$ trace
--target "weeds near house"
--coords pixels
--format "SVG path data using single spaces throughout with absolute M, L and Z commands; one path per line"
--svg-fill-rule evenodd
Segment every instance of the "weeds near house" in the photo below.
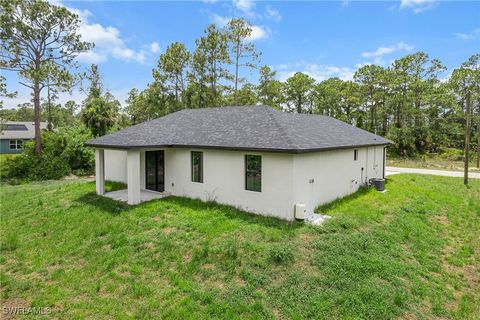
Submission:
M 294 259 L 293 249 L 292 245 L 287 242 L 288 243 L 282 243 L 274 245 L 269 251 L 269 260 L 277 264 L 290 262 Z

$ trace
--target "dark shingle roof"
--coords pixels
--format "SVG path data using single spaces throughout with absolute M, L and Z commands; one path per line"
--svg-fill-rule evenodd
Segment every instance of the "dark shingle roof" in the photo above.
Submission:
M 88 141 L 85 145 L 97 147 L 129 149 L 134 148 L 163 147 L 188 147 L 230 149 L 259 150 L 287 152 L 304 152 L 320 150 L 372 145 L 383 145 L 391 143 L 389 140 L 330 117 L 306 114 L 285 113 L 266 106 L 246 106 L 244 107 L 226 107 L 182 110 L 151 121 L 146 122 Z

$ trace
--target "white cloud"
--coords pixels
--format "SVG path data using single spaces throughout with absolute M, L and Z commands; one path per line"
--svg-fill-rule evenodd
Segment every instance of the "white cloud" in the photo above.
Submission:
M 303 62 L 299 62 L 294 64 L 282 64 L 276 67 L 277 73 L 279 77 L 280 81 L 284 81 L 295 74 L 297 72 L 302 72 L 310 76 L 318 81 L 322 81 L 333 77 L 337 77 L 345 81 L 348 80 L 352 80 L 355 71 L 348 67 L 340 67 L 329 65 L 314 64 L 310 63 Z
M 449 81 L 452 75 L 452 71 L 447 71 L 445 75 L 442 78 L 440 75 L 439 80 L 440 82 L 445 83 Z
M 84 23 L 79 27 L 79 32 L 82 36 L 82 40 L 95 43 L 96 47 L 106 47 L 104 48 L 112 47 L 117 48 L 115 47 L 123 46 L 123 41 L 120 37 L 120 32 L 115 28 L 110 26 L 108 27 L 104 27 L 99 24 L 92 24 Z
M 152 42 L 150 45 L 150 49 L 152 53 L 158 53 L 160 50 L 160 46 L 158 42 Z
M 267 5 L 265 9 L 265 15 L 264 13 L 265 18 L 278 22 L 281 21 L 282 17 L 279 11 L 274 9 Z
M 480 28 L 477 29 L 470 33 L 455 33 L 455 36 L 460 39 L 463 40 L 471 40 L 480 39 Z
M 78 60 L 84 63 L 91 64 L 99 64 L 106 61 L 107 60 L 107 56 L 105 54 L 101 54 L 92 50 L 86 52 L 80 53 L 77 57 Z
M 141 63 L 145 62 L 146 58 L 145 50 L 136 51 L 129 48 L 121 47 L 116 47 L 111 50 L 111 52 L 112 56 L 120 60 L 131 61 L 135 61 Z
M 123 39 L 119 30 L 112 26 L 104 26 L 98 23 L 92 23 L 88 20 L 93 14 L 87 10 L 81 10 L 64 5 L 61 0 L 50 0 L 51 3 L 55 5 L 63 6 L 72 12 L 78 15 L 81 21 L 79 32 L 82 36 L 82 40 L 95 43 L 95 47 L 88 52 L 83 53 L 78 56 L 79 61 L 86 63 L 99 63 L 107 61 L 109 57 L 125 61 L 131 61 L 139 63 L 144 63 L 146 59 L 146 54 L 145 50 L 135 50 L 128 47 Z
M 252 30 L 251 34 L 249 38 L 250 41 L 255 41 L 265 39 L 269 37 L 271 32 L 269 28 L 257 25 L 251 25 Z M 231 19 L 230 17 L 226 17 L 220 16 L 216 14 L 212 14 L 212 19 L 214 23 L 221 27 L 223 27 L 227 25 Z
M 119 30 L 111 26 L 105 27 L 99 24 L 89 24 L 88 21 L 83 20 L 79 30 L 83 40 L 95 43 L 95 48 L 91 51 L 95 53 L 83 57 L 95 57 L 102 56 L 106 57 L 111 56 L 117 59 L 127 61 L 132 61 L 140 63 L 144 63 L 146 59 L 145 52 L 144 50 L 137 51 L 127 47 L 123 39 L 122 38 Z M 102 62 L 106 60 L 107 59 L 103 59 Z
M 269 37 L 270 33 L 270 29 L 261 26 L 255 25 L 253 25 L 251 34 L 249 38 L 250 41 L 253 41 L 265 39 Z
M 437 0 L 401 0 L 400 5 L 400 9 L 409 9 L 413 10 L 413 12 L 417 14 L 425 11 L 432 8 L 437 4 Z
M 348 7 L 350 4 L 351 0 L 344 0 L 341 2 L 341 6 L 344 8 Z
M 382 46 L 378 47 L 375 51 L 369 52 L 364 52 L 363 51 L 362 56 L 366 58 L 372 58 L 380 57 L 399 51 L 404 51 L 409 52 L 413 50 L 414 46 L 408 44 L 404 42 L 399 42 L 395 44 L 388 46 Z
M 233 0 L 233 5 L 239 10 L 240 10 L 245 13 L 250 14 L 254 6 L 254 1 L 252 0 Z
M 221 27 L 222 27 L 226 26 L 231 19 L 232 18 L 226 17 L 224 17 L 216 14 L 212 14 L 212 19 L 214 23 Z

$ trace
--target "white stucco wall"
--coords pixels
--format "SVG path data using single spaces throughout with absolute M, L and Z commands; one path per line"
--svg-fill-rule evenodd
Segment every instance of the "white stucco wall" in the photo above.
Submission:
M 246 211 L 273 216 L 288 220 L 294 220 L 294 204 L 304 203 L 309 214 L 319 205 L 354 192 L 369 179 L 382 177 L 384 161 L 383 146 L 358 148 L 358 160 L 354 161 L 354 149 L 343 149 L 310 153 L 294 154 L 203 149 L 165 148 L 165 191 L 177 196 L 196 198 L 206 201 L 213 200 L 238 207 Z M 127 182 L 127 151 L 105 150 L 105 180 Z M 245 154 L 256 154 L 262 156 L 262 192 L 245 191 Z M 203 183 L 191 182 L 191 151 L 203 151 Z M 145 151 L 140 151 L 140 187 L 145 188 Z
M 246 211 L 270 215 L 289 220 L 293 220 L 293 183 L 292 178 L 293 154 L 248 152 L 217 150 L 208 150 L 194 149 L 203 152 L 203 171 L 204 183 L 191 182 L 190 149 L 171 148 L 165 150 L 165 190 L 175 195 L 202 199 L 203 201 L 212 200 L 238 207 Z M 245 190 L 245 154 L 254 154 L 262 156 L 262 191 L 258 192 Z
M 357 148 L 358 152 L 358 160 L 354 161 L 354 148 L 350 149 L 342 149 L 310 153 L 295 154 L 293 158 L 294 192 L 294 203 L 304 203 L 308 212 L 313 212 L 317 206 L 354 192 L 371 178 L 381 178 L 383 175 L 383 146 L 371 147 Z
M 127 152 L 122 150 L 117 150 L 105 149 L 104 155 L 105 163 L 105 180 L 120 182 L 127 183 Z

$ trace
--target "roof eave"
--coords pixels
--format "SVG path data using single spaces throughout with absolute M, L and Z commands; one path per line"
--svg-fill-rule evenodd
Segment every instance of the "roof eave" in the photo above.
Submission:
M 207 149 L 228 150 L 239 150 L 244 151 L 265 152 L 288 153 L 296 153 L 294 154 L 304 153 L 326 151 L 340 149 L 347 149 L 364 147 L 375 146 L 387 146 L 394 143 L 387 141 L 383 142 L 374 143 L 353 145 L 337 146 L 317 148 L 299 149 L 266 148 L 244 147 L 211 146 L 203 145 L 144 145 L 140 146 L 136 145 L 120 145 L 98 144 L 85 143 L 85 146 L 96 148 L 123 150 L 142 149 L 175 148 Z

